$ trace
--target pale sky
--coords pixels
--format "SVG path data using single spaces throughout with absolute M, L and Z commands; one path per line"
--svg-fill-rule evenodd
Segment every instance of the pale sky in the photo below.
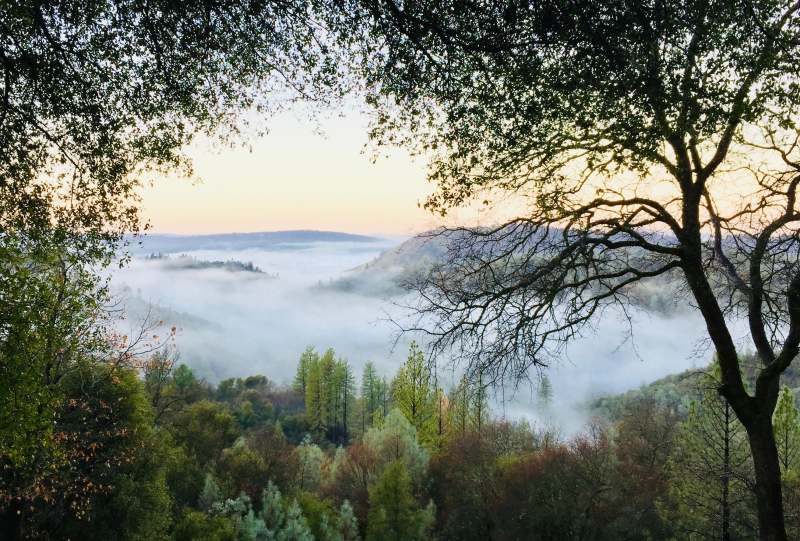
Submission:
M 425 165 L 422 159 L 415 161 L 402 150 L 386 150 L 389 155 L 372 164 L 372 152 L 365 149 L 367 120 L 360 113 L 348 112 L 347 116 L 323 119 L 316 126 L 298 114 L 289 112 L 268 120 L 269 133 L 265 137 L 249 139 L 250 148 L 216 148 L 207 141 L 200 141 L 189 150 L 199 182 L 175 178 L 161 179 L 143 190 L 143 210 L 155 233 L 178 233 L 182 234 L 307 229 L 328 230 L 367 234 L 408 235 L 435 227 L 437 219 L 417 206 L 432 189 L 425 179 Z

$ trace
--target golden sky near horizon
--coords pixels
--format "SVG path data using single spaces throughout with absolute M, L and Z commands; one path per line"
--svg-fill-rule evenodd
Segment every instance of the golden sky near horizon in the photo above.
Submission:
M 163 178 L 142 190 L 142 206 L 153 232 L 186 234 L 307 229 L 328 230 L 370 234 L 407 235 L 436 227 L 437 219 L 417 206 L 433 188 L 426 182 L 424 159 L 414 160 L 402 150 L 387 149 L 373 164 L 371 150 L 365 150 L 367 121 L 360 113 L 349 111 L 345 117 L 324 118 L 315 124 L 292 112 L 284 113 L 267 121 L 269 132 L 264 137 L 247 139 L 248 147 L 220 148 L 207 141 L 200 141 L 189 149 L 199 182 L 178 178 Z

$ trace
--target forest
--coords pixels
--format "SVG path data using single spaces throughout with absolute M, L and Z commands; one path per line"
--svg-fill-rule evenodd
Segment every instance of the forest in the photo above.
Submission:
M 321 353 L 310 347 L 300 355 L 292 385 L 278 385 L 263 375 L 226 379 L 213 386 L 196 376 L 167 346 L 144 358 L 137 370 L 87 362 L 62 382 L 65 399 L 55 413 L 52 447 L 36 458 L 48 465 L 29 478 L 4 470 L 4 483 L 15 484 L 24 531 L 31 537 L 62 539 L 119 539 L 341 541 L 370 540 L 541 540 L 698 539 L 749 539 L 756 535 L 752 462 L 743 428 L 716 391 L 720 370 L 715 363 L 686 377 L 678 394 L 642 391 L 606 415 L 590 418 L 582 432 L 565 438 L 557 428 L 497 417 L 486 385 L 463 378 L 446 390 L 417 345 L 412 343 L 405 363 L 392 375 L 379 374 L 370 361 L 359 374 L 330 348 Z M 800 416 L 792 389 L 783 387 L 773 420 L 779 447 L 789 534 L 800 536 Z M 550 392 L 545 379 L 538 385 L 538 400 L 547 403 Z
M 800 538 L 798 416 L 792 382 L 800 342 L 800 0 L 225 0 L 3 0 L 0 4 L 0 536 L 4 539 L 405 539 L 753 539 L 780 541 Z M 416 200 L 443 252 L 390 284 L 405 312 L 391 321 L 404 340 L 419 339 L 396 372 L 378 374 L 369 363 L 361 375 L 332 350 L 302 352 L 293 385 L 282 387 L 267 374 L 206 382 L 171 349 L 178 325 L 160 333 L 147 318 L 123 331 L 124 310 L 111 288 L 111 276 L 132 263 L 134 247 L 151 228 L 142 195 L 149 188 L 166 194 L 168 180 L 196 181 L 197 146 L 248 149 L 284 111 L 313 127 L 320 117 L 356 110 L 368 160 L 396 152 L 421 163 L 430 188 Z M 711 365 L 682 379 L 595 403 L 598 415 L 577 435 L 498 416 L 490 392 L 539 380 L 541 402 L 550 400 L 546 372 L 569 358 L 569 346 L 593 333 L 597 344 L 668 330 L 634 323 L 647 306 L 637 299 L 665 285 L 651 308 L 692 314 L 703 337 L 695 348 Z M 317 187 L 277 210 L 297 221 L 299 231 L 236 233 L 235 245 L 309 237 L 308 224 L 321 215 L 347 215 L 358 198 L 363 212 L 387 218 L 391 196 L 371 200 L 368 182 L 356 191 L 332 164 L 304 182 Z M 281 282 L 251 265 L 214 258 L 175 262 L 185 277 L 205 272 L 260 284 Z M 226 210 L 231 219 L 300 183 L 289 170 Z M 198 225 L 197 246 L 220 247 L 226 234 Z M 330 281 L 313 293 L 358 289 L 351 283 Z M 457 384 L 442 380 L 436 363 L 456 367 Z M 624 327 L 613 338 L 598 331 L 612 318 Z M 669 351 L 650 362 L 678 371 Z M 327 232 L 329 237 L 365 242 L 371 237 Z M 170 212 L 184 217 L 184 201 L 173 199 Z M 315 161 L 300 143 L 296 162 Z M 322 209 L 309 204 L 310 194 L 325 200 Z M 222 171 L 232 184 L 244 171 Z M 272 302 L 254 295 L 253 307 Z

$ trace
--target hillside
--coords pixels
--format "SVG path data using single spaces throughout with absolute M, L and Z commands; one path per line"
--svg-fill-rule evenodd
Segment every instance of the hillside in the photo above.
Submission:
M 630 411 L 632 404 L 644 398 L 652 398 L 659 404 L 674 410 L 684 416 L 688 410 L 689 404 L 700 397 L 699 385 L 700 378 L 707 369 L 694 369 L 665 377 L 643 386 L 618 395 L 602 397 L 591 401 L 588 405 L 589 411 L 594 415 L 612 420 L 618 420 L 624 411 Z M 800 367 L 796 362 L 788 368 L 781 378 L 781 383 L 793 390 L 796 398 L 800 398 Z M 745 380 L 747 384 L 753 384 L 756 364 L 752 356 L 742 361 Z

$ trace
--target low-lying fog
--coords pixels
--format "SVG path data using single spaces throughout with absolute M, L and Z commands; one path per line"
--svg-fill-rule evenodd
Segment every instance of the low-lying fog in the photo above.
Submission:
M 400 241 L 396 239 L 367 242 L 320 242 L 276 245 L 258 249 L 179 252 L 200 260 L 252 262 L 265 273 L 237 272 L 216 268 L 176 269 L 159 260 L 147 260 L 140 255 L 112 277 L 114 288 L 129 308 L 124 331 L 131 332 L 138 326 L 148 303 L 154 304 L 153 316 L 164 321 L 164 330 L 176 324 L 178 330 L 175 340 L 181 359 L 210 381 L 259 373 L 281 383 L 292 379 L 298 357 L 309 344 L 321 351 L 332 346 L 340 356 L 347 358 L 359 373 L 365 362 L 371 359 L 390 378 L 406 356 L 408 336 L 395 343 L 396 327 L 386 319 L 388 315 L 401 316 L 391 301 L 319 286 L 342 276 L 349 270 L 371 260 Z M 510 417 L 525 416 L 537 422 L 557 425 L 565 432 L 575 431 L 587 420 L 579 407 L 590 397 L 628 390 L 663 376 L 707 363 L 708 352 L 697 355 L 698 341 L 704 336 L 704 327 L 697 316 L 662 316 L 644 313 L 638 317 L 633 340 L 624 341 L 628 326 L 620 319 L 605 316 L 599 323 L 597 333 L 572 343 L 563 360 L 547 372 L 554 392 L 548 411 L 537 410 L 535 393 L 525 384 L 501 409 Z

